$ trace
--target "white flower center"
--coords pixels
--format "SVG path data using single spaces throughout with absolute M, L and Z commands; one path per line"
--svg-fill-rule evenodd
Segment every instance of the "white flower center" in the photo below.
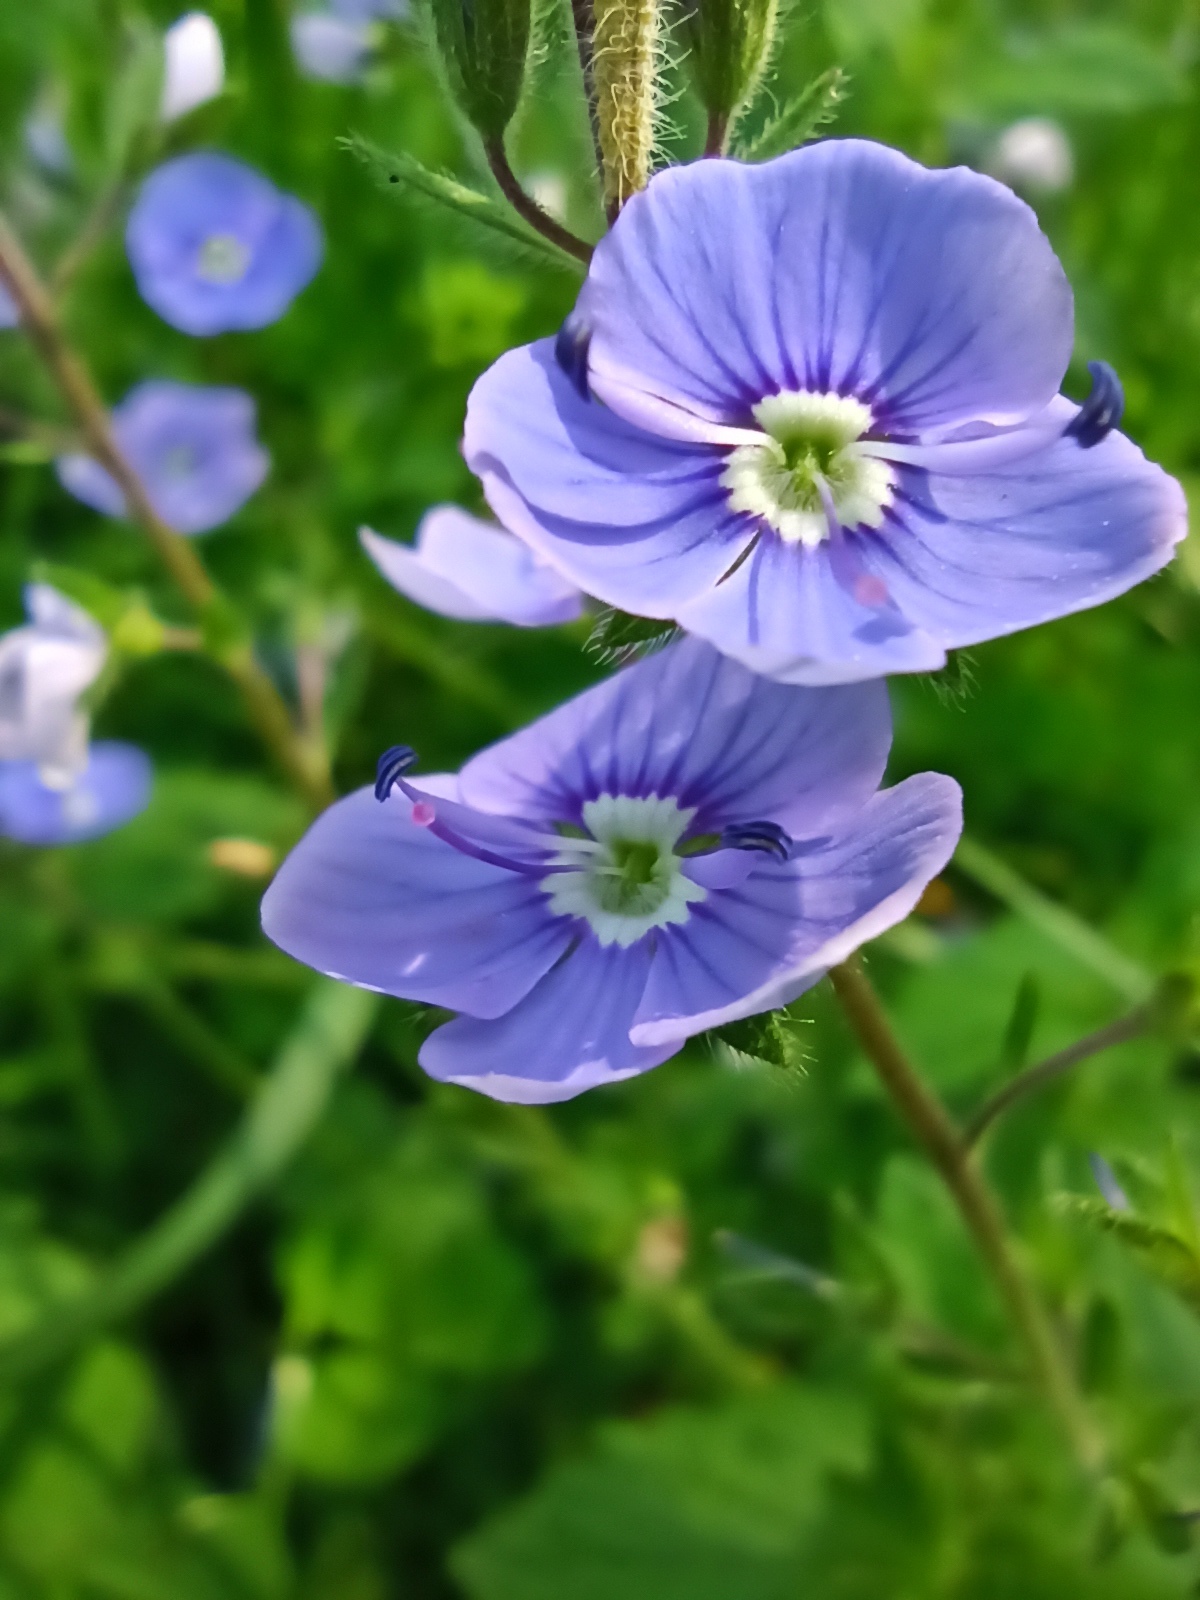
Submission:
M 583 805 L 581 814 L 589 837 L 564 837 L 554 865 L 573 869 L 550 874 L 540 883 L 555 914 L 586 919 L 600 944 L 629 947 L 654 928 L 687 922 L 691 903 L 705 899 L 707 891 L 683 875 L 675 847 L 696 812 L 669 797 L 636 797 L 605 794 Z
M 843 527 L 879 527 L 891 502 L 895 476 L 888 463 L 862 451 L 856 444 L 873 424 L 871 409 L 856 398 L 801 390 L 767 397 L 752 409 L 763 434 L 762 442 L 735 447 L 721 479 L 732 508 L 764 519 L 786 543 L 815 547 L 830 535 L 829 508 Z
M 199 276 L 216 285 L 227 286 L 239 282 L 244 276 L 250 263 L 250 251 L 242 241 L 230 234 L 214 234 L 205 239 L 198 252 L 197 269 Z

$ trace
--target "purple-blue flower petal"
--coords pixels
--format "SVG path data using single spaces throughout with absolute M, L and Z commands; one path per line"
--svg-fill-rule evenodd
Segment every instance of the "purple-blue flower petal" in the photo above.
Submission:
M 872 570 L 887 587 L 904 615 L 946 647 L 969 645 L 1101 603 L 1129 589 L 1164 566 L 1187 531 L 1187 507 L 1180 484 L 1147 459 L 1130 439 L 1114 431 L 1090 448 L 1082 449 L 1073 437 L 1059 437 L 1036 453 L 986 473 L 958 476 L 904 472 L 893 514 L 878 532 L 862 537 Z M 1053 412 L 1068 421 L 1077 409 L 1067 400 L 1058 400 Z
M 682 603 L 716 584 L 754 533 L 743 516 L 729 512 L 719 478 L 726 465 L 724 451 L 663 440 L 630 425 L 605 406 L 582 399 L 555 360 L 552 340 L 508 352 L 477 382 L 469 399 L 463 446 L 467 463 L 479 476 L 497 518 L 575 584 L 609 604 L 649 615 L 670 616 Z
M 270 459 L 256 438 L 256 406 L 251 396 L 238 389 L 188 385 L 153 379 L 136 386 L 113 411 L 114 431 L 124 454 L 137 473 L 157 513 L 178 532 L 189 535 L 207 531 L 228 520 L 260 486 L 269 471 Z M 75 497 L 108 515 L 124 515 L 126 505 L 120 488 L 103 467 L 84 454 L 59 457 L 56 467 L 61 484 Z
M 913 909 L 926 885 L 947 863 L 961 834 L 961 790 L 951 778 L 926 772 L 878 794 L 841 831 L 784 864 L 764 863 L 738 886 L 698 904 L 687 924 L 666 930 L 658 942 L 646 990 L 631 1032 L 635 1043 L 649 1047 L 678 1044 L 691 1035 L 789 1002 L 861 945 L 902 920 Z
M 462 620 L 494 620 L 526 627 L 546 626 L 570 621 L 581 615 L 582 594 L 510 533 L 452 506 L 438 506 L 426 514 L 418 527 L 415 548 L 386 539 L 364 527 L 358 534 L 365 550 L 385 579 L 414 602 L 440 614 Z
M 944 664 L 945 654 L 940 642 L 915 626 L 892 601 L 866 605 L 855 597 L 855 580 L 867 571 L 854 572 L 856 539 L 849 535 L 842 551 L 827 542 L 813 549 L 784 545 L 772 536 L 764 536 L 735 573 L 718 586 L 679 609 L 680 624 L 755 671 L 785 683 L 812 685 L 847 683 L 878 677 L 883 673 L 932 670 Z M 838 555 L 844 554 L 851 571 L 839 571 Z
M 269 937 L 289 954 L 330 976 L 368 988 L 485 1017 L 496 1017 L 514 1006 L 562 954 L 574 936 L 568 924 L 551 916 L 536 878 L 506 871 L 458 851 L 411 821 L 411 802 L 398 793 L 381 805 L 365 787 L 327 809 L 285 861 L 262 901 L 262 926 Z
M 646 941 L 629 949 L 603 948 L 587 937 L 512 1010 L 494 1022 L 459 1017 L 430 1034 L 420 1051 L 419 1063 L 432 1077 L 475 1089 L 501 1101 L 536 1104 L 566 1100 L 592 1088 L 645 1072 L 677 1052 L 678 1042 L 647 1048 L 633 1045 L 628 1033 L 644 989 L 651 960 Z
M 747 423 L 753 403 L 780 390 L 853 393 L 873 404 L 887 428 L 906 433 L 941 431 L 970 420 L 1017 421 L 1046 405 L 1057 391 L 1072 349 L 1072 297 L 1064 274 L 1032 211 L 1003 185 L 964 168 L 934 172 L 875 142 L 827 140 L 760 165 L 710 160 L 661 172 L 628 206 L 597 248 L 576 312 L 591 329 L 590 365 L 593 387 L 614 409 L 645 417 L 644 404 L 681 408 L 718 423 Z
M 0 763 L 0 834 L 20 842 L 40 846 L 67 844 L 95 838 L 123 825 L 141 812 L 148 802 L 152 783 L 152 766 L 143 751 L 125 743 L 101 741 L 90 745 L 87 766 L 68 789 L 50 788 L 43 782 L 37 764 L 25 761 Z
M 231 330 L 260 328 L 276 321 L 317 272 L 324 251 L 320 228 L 312 211 L 295 198 L 278 190 L 260 173 L 226 155 L 199 151 L 167 161 L 145 180 L 129 217 L 126 233 L 127 250 L 141 296 L 171 325 L 199 337 Z M 202 270 L 203 251 L 214 240 L 223 241 L 239 260 L 241 270 L 215 274 Z
M 696 639 L 683 639 L 618 673 L 468 762 L 460 776 L 460 791 L 466 804 L 509 815 L 560 821 L 577 819 L 582 802 L 602 794 L 673 795 L 682 807 L 696 807 L 695 830 L 720 830 L 725 824 L 770 818 L 794 837 L 812 837 L 864 804 L 882 777 L 892 734 L 886 688 L 881 680 L 812 692 L 768 682 Z

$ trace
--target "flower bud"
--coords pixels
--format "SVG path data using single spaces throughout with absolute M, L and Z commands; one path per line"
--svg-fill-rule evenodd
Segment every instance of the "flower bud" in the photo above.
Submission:
M 516 110 L 523 86 L 530 31 L 530 0 L 433 0 L 433 17 L 438 41 L 456 100 L 474 127 L 487 139 L 500 139 Z
M 695 86 L 713 127 L 722 135 L 737 111 L 750 99 L 769 60 L 774 41 L 778 11 L 777 0 L 687 0 L 683 23 L 688 46 L 688 60 Z

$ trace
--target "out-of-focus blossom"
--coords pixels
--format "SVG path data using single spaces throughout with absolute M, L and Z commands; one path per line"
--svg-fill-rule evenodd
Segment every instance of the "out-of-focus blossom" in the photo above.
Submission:
M 531 198 L 546 212 L 559 222 L 565 222 L 568 208 L 568 189 L 566 181 L 562 174 L 551 170 L 540 170 L 526 176 L 524 185 Z
M 1182 490 L 1117 430 L 1121 392 L 1112 371 L 1098 366 L 1095 392 L 1082 407 L 1057 393 L 1073 347 L 1073 299 L 1064 274 L 1032 211 L 1007 188 L 970 170 L 930 171 L 880 144 L 827 140 L 757 166 L 712 159 L 658 173 L 598 244 L 578 304 L 558 338 L 508 352 L 477 382 L 469 403 L 463 450 L 501 521 L 585 591 L 620 609 L 675 621 L 757 671 L 798 683 L 836 682 L 942 666 L 947 652 L 1107 601 L 1163 567 L 1187 528 Z
M 361 77 L 370 59 L 374 42 L 373 24 L 369 21 L 336 14 L 331 11 L 315 10 L 296 13 L 290 21 L 290 35 L 293 53 L 300 72 L 315 80 L 341 84 L 354 82 Z
M 342 84 L 356 82 L 362 78 L 379 39 L 378 22 L 404 17 L 408 9 L 406 0 L 331 0 L 326 7 L 303 10 L 293 15 L 289 28 L 293 52 L 300 72 L 316 80 Z
M 224 82 L 224 58 L 221 37 L 214 20 L 204 12 L 192 11 L 179 18 L 164 34 L 164 75 L 160 112 L 163 121 L 176 119 L 221 93 Z
M 86 760 L 88 721 L 77 700 L 99 675 L 108 652 L 104 631 L 81 609 L 47 584 L 29 584 L 24 594 L 28 623 L 0 637 L 0 762 L 28 762 L 41 770 L 46 781 L 61 786 L 70 782 Z
M 408 0 L 330 0 L 329 9 L 333 14 L 352 21 L 392 20 L 401 18 L 407 14 L 409 9 Z
M 366 527 L 358 535 L 365 551 L 387 581 L 413 602 L 439 614 L 462 620 L 506 622 L 527 628 L 571 621 L 582 613 L 582 594 L 509 533 L 450 505 L 435 508 L 422 517 L 414 547 L 383 538 Z
M 78 701 L 102 670 L 107 650 L 104 633 L 89 615 L 47 584 L 32 584 L 24 593 L 29 622 L 0 638 L 0 835 L 33 845 L 53 845 L 95 837 L 126 822 L 147 804 L 151 779 L 150 763 L 142 752 L 124 744 L 104 742 L 88 747 L 89 721 Z
M 6 286 L 0 281 L 0 329 L 14 328 L 19 325 L 20 318 L 18 308 Z
M 256 405 L 249 395 L 238 389 L 199 387 L 154 379 L 136 386 L 113 411 L 114 432 L 122 451 L 139 476 L 155 509 L 177 532 L 189 535 L 208 531 L 230 518 L 262 483 L 269 469 L 269 456 L 255 437 Z M 125 500 L 119 485 L 99 463 L 83 453 L 60 457 L 55 465 L 61 484 L 77 498 L 109 516 L 125 515 Z
M 1018 121 L 1003 130 L 990 149 L 985 162 L 985 171 L 1017 190 L 1034 194 L 1053 194 L 1069 188 L 1074 179 L 1074 157 L 1067 134 L 1057 122 L 1045 117 L 1030 117 Z
M 62 111 L 56 94 L 48 93 L 40 97 L 26 119 L 23 128 L 23 138 L 26 151 L 34 164 L 52 177 L 61 178 L 70 175 L 74 169 L 74 158 L 66 137 Z
M 171 325 L 196 336 L 263 327 L 277 320 L 316 273 L 324 251 L 320 227 L 312 211 L 296 198 L 280 191 L 259 172 L 223 154 L 200 152 L 177 157 L 156 169 L 143 183 L 127 224 L 125 244 L 141 296 Z
M 46 847 L 93 839 L 127 823 L 147 806 L 152 786 L 152 766 L 146 755 L 134 746 L 114 741 L 100 741 L 85 751 L 85 764 L 66 786 L 47 785 L 34 762 L 0 763 L 0 834 L 26 844 Z
M 789 1002 L 860 945 L 905 917 L 953 851 L 961 827 L 960 792 L 952 779 L 928 772 L 879 792 L 890 740 L 887 692 L 881 682 L 815 690 L 771 683 L 694 640 L 683 640 L 630 667 L 473 759 L 457 776 L 411 777 L 413 751 L 397 746 L 380 759 L 377 782 L 330 807 L 285 861 L 262 903 L 263 929 L 284 951 L 335 978 L 461 1013 L 426 1039 L 419 1060 L 429 1074 L 506 1100 L 549 1103 L 644 1071 L 671 1057 L 691 1035 Z

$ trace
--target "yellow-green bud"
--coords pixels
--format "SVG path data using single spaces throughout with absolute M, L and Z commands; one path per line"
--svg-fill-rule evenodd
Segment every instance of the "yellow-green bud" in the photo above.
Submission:
M 610 215 L 615 214 L 629 197 L 647 184 L 652 168 L 658 88 L 657 79 L 661 50 L 660 0 L 594 0 L 593 66 L 597 127 L 603 165 L 604 200 Z

